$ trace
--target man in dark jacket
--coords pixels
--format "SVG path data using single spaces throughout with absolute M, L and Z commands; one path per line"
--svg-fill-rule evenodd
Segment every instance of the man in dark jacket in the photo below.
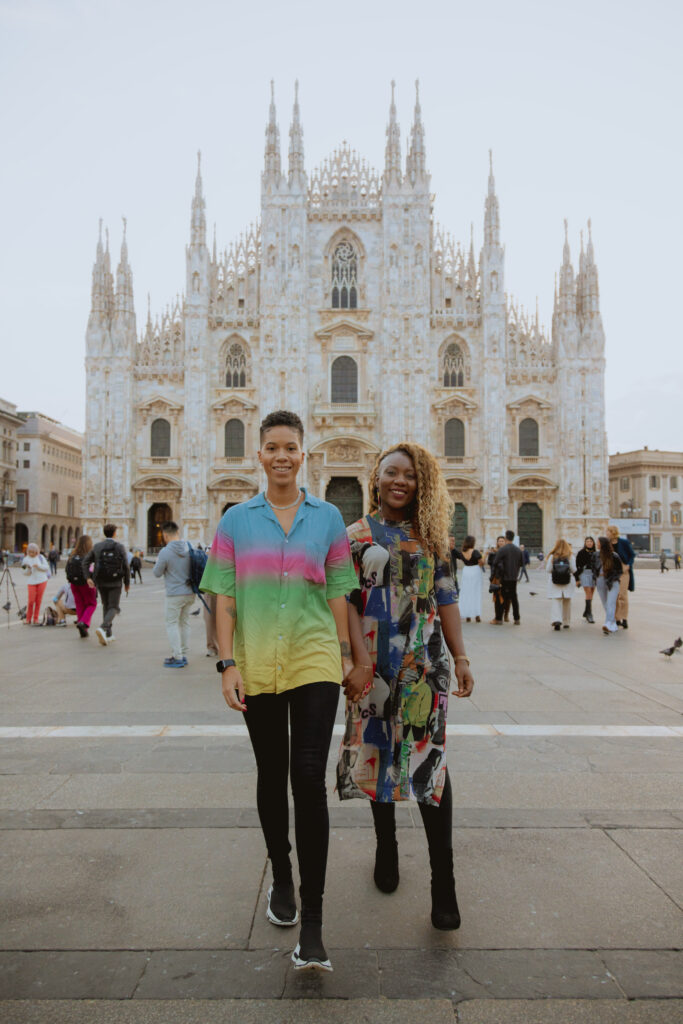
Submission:
M 514 544 L 514 532 L 508 529 L 505 534 L 506 543 L 500 547 L 494 557 L 492 575 L 497 576 L 501 581 L 502 597 L 511 604 L 515 626 L 520 624 L 520 615 L 517 591 L 517 581 L 523 562 L 522 550 Z M 503 603 L 497 602 L 495 606 L 495 624 L 502 624 L 503 618 Z
M 122 586 L 128 595 L 130 584 L 130 571 L 126 552 L 123 546 L 115 540 L 116 526 L 108 523 L 103 529 L 105 539 L 95 545 L 83 561 L 83 567 L 88 579 L 88 586 L 97 587 L 102 604 L 103 616 L 102 626 L 95 630 L 99 643 L 105 646 L 111 643 L 115 638 L 112 634 L 112 624 L 115 617 L 120 611 L 120 601 Z M 89 566 L 94 563 L 94 568 L 90 578 Z

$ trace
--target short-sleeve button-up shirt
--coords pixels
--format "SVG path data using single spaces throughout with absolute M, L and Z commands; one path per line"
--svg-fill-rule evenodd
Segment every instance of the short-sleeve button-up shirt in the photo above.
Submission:
M 328 600 L 348 594 L 358 585 L 344 523 L 337 508 L 306 493 L 287 536 L 262 493 L 227 510 L 220 521 L 200 586 L 203 591 L 235 598 L 236 607 L 234 657 L 242 675 L 247 695 L 283 692 L 311 682 L 326 681 L 341 683 L 342 677 L 339 640 Z

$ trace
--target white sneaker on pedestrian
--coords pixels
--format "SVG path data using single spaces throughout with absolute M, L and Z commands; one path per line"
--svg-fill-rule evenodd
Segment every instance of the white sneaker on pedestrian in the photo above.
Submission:
M 98 627 L 95 631 L 98 640 L 101 645 L 106 646 L 108 641 L 105 631 L 102 627 Z

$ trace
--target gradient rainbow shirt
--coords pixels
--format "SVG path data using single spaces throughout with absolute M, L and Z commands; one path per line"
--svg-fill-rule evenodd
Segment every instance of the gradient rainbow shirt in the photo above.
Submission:
M 306 493 L 287 536 L 262 493 L 227 510 L 220 520 L 200 586 L 204 592 L 235 597 L 237 615 L 234 640 L 234 657 L 243 679 L 247 695 L 284 692 L 312 682 L 327 681 L 342 683 L 339 643 L 334 619 L 327 600 L 349 594 L 358 584 L 345 527 L 338 508 Z

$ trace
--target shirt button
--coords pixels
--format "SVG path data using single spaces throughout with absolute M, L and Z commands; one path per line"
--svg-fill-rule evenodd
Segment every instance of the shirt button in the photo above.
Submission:
M 279 635 L 278 638 L 278 639 L 282 640 L 283 639 L 283 635 Z
M 282 574 L 286 577 L 288 576 L 288 572 L 286 571 Z
M 285 608 L 285 604 L 283 602 L 280 607 L 283 609 Z

